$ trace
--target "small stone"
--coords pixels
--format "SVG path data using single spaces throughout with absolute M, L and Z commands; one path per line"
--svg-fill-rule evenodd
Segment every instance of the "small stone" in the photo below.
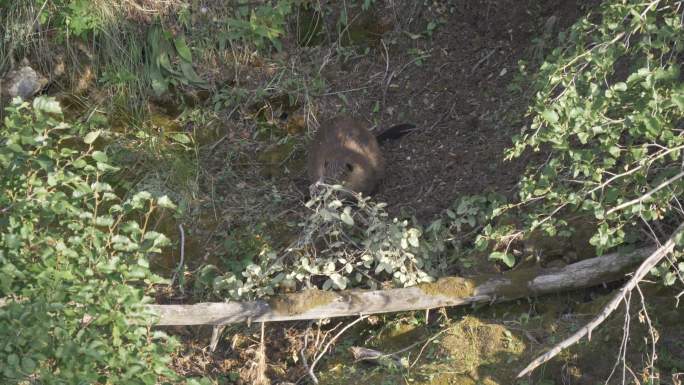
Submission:
M 23 66 L 18 70 L 10 71 L 2 81 L 2 85 L 6 90 L 11 99 L 18 96 L 23 99 L 27 99 L 34 95 L 47 84 L 48 80 L 39 74 L 29 66 Z

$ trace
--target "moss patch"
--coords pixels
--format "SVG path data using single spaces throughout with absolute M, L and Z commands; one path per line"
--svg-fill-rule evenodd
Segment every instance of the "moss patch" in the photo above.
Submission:
M 463 298 L 472 296 L 475 287 L 474 283 L 470 280 L 459 277 L 444 277 L 433 283 L 425 283 L 418 286 L 424 293 L 435 296 L 438 295 L 442 295 L 454 298 Z
M 499 368 L 507 363 L 512 361 L 523 353 L 525 346 L 523 342 L 507 330 L 504 326 L 497 324 L 487 324 L 474 317 L 466 317 L 456 324 L 439 345 L 439 355 L 447 358 L 449 362 L 450 372 L 466 374 L 470 377 L 479 380 L 489 376 L 477 372 L 487 365 L 496 363 Z M 494 375 L 499 375 L 505 371 L 497 371 Z
M 334 300 L 337 296 L 334 292 L 312 289 L 310 290 L 306 290 L 296 294 L 281 295 L 270 300 L 269 304 L 274 311 L 281 314 L 293 315 L 294 314 L 300 314 L 316 307 L 326 305 Z
M 305 166 L 305 159 L 302 152 L 297 150 L 294 141 L 287 141 L 284 143 L 278 143 L 270 145 L 257 156 L 257 159 L 261 165 L 261 175 L 268 178 L 277 178 L 285 176 L 289 172 L 299 173 Z

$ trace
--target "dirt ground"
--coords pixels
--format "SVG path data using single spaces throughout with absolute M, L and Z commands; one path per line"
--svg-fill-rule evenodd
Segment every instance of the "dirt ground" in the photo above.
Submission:
M 530 158 L 503 162 L 504 149 L 512 144 L 512 136 L 520 131 L 524 105 L 507 88 L 517 72 L 519 59 L 529 60 L 534 51 L 533 39 L 542 35 L 546 25 L 552 24 L 552 32 L 568 26 L 581 14 L 586 2 L 564 1 L 505 1 L 455 2 L 434 1 L 429 7 L 415 2 L 386 2 L 377 12 L 384 20 L 389 16 L 392 30 L 382 36 L 383 42 L 372 45 L 373 53 L 339 66 L 330 66 L 324 74 L 330 83 L 327 99 L 320 100 L 320 112 L 324 117 L 339 113 L 341 107 L 379 129 L 406 122 L 414 123 L 418 128 L 414 133 L 382 146 L 389 169 L 376 198 L 388 202 L 391 215 L 408 214 L 425 221 L 448 207 L 460 196 L 495 191 L 511 197 L 520 174 Z M 425 30 L 430 21 L 442 20 L 432 36 L 413 40 L 405 34 L 418 34 Z M 357 89 L 363 90 L 346 93 L 347 106 L 334 93 Z M 517 117 L 510 119 L 513 111 Z

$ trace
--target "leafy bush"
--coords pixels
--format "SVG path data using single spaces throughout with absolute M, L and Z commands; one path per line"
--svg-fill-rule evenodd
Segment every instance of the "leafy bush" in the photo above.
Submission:
M 344 289 L 352 283 L 364 283 L 373 289 L 389 278 L 400 286 L 411 286 L 421 282 L 430 282 L 435 274 L 431 261 L 431 246 L 421 240 L 424 234 L 420 228 L 410 226 L 408 220 L 400 221 L 396 218 L 390 220 L 384 208 L 387 204 L 374 202 L 370 198 L 354 195 L 353 206 L 341 200 L 340 186 L 322 186 L 323 188 L 305 205 L 312 211 L 304 227 L 303 243 L 308 245 L 317 244 L 325 245 L 318 255 L 315 249 L 300 259 L 299 270 L 292 276 L 300 282 L 307 274 L 324 276 L 323 289 L 333 288 Z M 355 248 L 350 251 L 349 244 Z
M 156 95 L 160 96 L 168 91 L 170 85 L 186 85 L 205 86 L 205 81 L 201 79 L 194 69 L 192 63 L 192 55 L 185 39 L 182 35 L 172 37 L 170 32 L 163 30 L 160 25 L 154 25 L 149 28 L 147 36 L 147 48 L 149 51 L 149 56 L 147 66 L 148 75 L 150 76 L 152 88 Z M 178 56 L 178 69 L 172 64 L 171 58 Z
M 531 208 L 530 225 L 554 234 L 566 224 L 555 214 L 576 211 L 591 213 L 599 223 L 597 232 L 591 241 L 599 253 L 628 241 L 630 226 L 671 219 L 675 213 L 683 213 L 679 198 L 684 190 L 682 164 L 684 145 L 684 84 L 680 66 L 684 57 L 684 29 L 681 18 L 681 3 L 665 2 L 607 1 L 593 14 L 581 19 L 567 33 L 559 36 L 561 45 L 553 51 L 532 79 L 533 102 L 530 111 L 532 122 L 517 139 L 508 157 L 517 157 L 527 148 L 547 151 L 550 156 L 542 166 L 526 175 L 521 184 L 520 200 Z
M 33 378 L 44 384 L 87 383 L 131 384 L 155 384 L 162 378 L 173 379 L 175 374 L 168 368 L 168 354 L 177 345 L 163 333 L 149 329 L 154 317 L 141 310 L 141 305 L 151 300 L 146 295 L 154 284 L 163 282 L 161 278 L 150 272 L 147 257 L 169 243 L 164 235 L 147 229 L 147 220 L 157 208 L 174 208 L 166 197 L 156 199 L 143 191 L 122 202 L 105 180 L 106 173 L 116 169 L 94 145 L 102 131 L 89 131 L 80 124 L 69 125 L 61 120 L 61 109 L 54 99 L 36 98 L 32 106 L 17 99 L 7 110 L 8 114 L 0 130 L 0 213 L 0 297 L 5 297 L 7 302 L 0 310 L 0 384 L 18 383 Z
M 292 11 L 293 0 L 278 0 L 273 4 L 269 3 L 251 8 L 248 6 L 237 7 L 234 17 L 228 18 L 226 21 L 227 30 L 218 37 L 224 47 L 226 40 L 235 41 L 241 40 L 246 44 L 253 44 L 259 48 L 265 48 L 268 42 L 278 50 L 282 50 L 282 44 L 279 37 L 284 34 L 287 18 Z
M 311 210 L 305 221 L 300 224 L 303 230 L 298 240 L 279 255 L 264 243 L 258 256 L 239 273 L 231 272 L 223 274 L 213 265 L 204 266 L 196 279 L 200 289 L 209 289 L 219 296 L 228 296 L 235 299 L 259 297 L 273 294 L 279 289 L 291 290 L 301 287 L 319 287 L 325 290 L 349 288 L 353 286 L 376 288 L 389 279 L 401 286 L 409 286 L 420 282 L 431 281 L 435 272 L 431 257 L 441 250 L 426 242 L 420 229 L 409 225 L 408 221 L 388 220 L 383 203 L 376 203 L 366 197 L 355 196 L 346 202 L 340 198 L 341 186 L 322 185 L 321 190 L 305 206 Z

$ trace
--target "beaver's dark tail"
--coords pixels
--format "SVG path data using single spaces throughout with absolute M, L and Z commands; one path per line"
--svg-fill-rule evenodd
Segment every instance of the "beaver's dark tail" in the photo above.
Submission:
M 408 123 L 399 124 L 386 129 L 376 135 L 377 141 L 381 144 L 389 140 L 394 140 L 399 138 L 415 130 L 416 130 L 416 126 L 412 124 Z

